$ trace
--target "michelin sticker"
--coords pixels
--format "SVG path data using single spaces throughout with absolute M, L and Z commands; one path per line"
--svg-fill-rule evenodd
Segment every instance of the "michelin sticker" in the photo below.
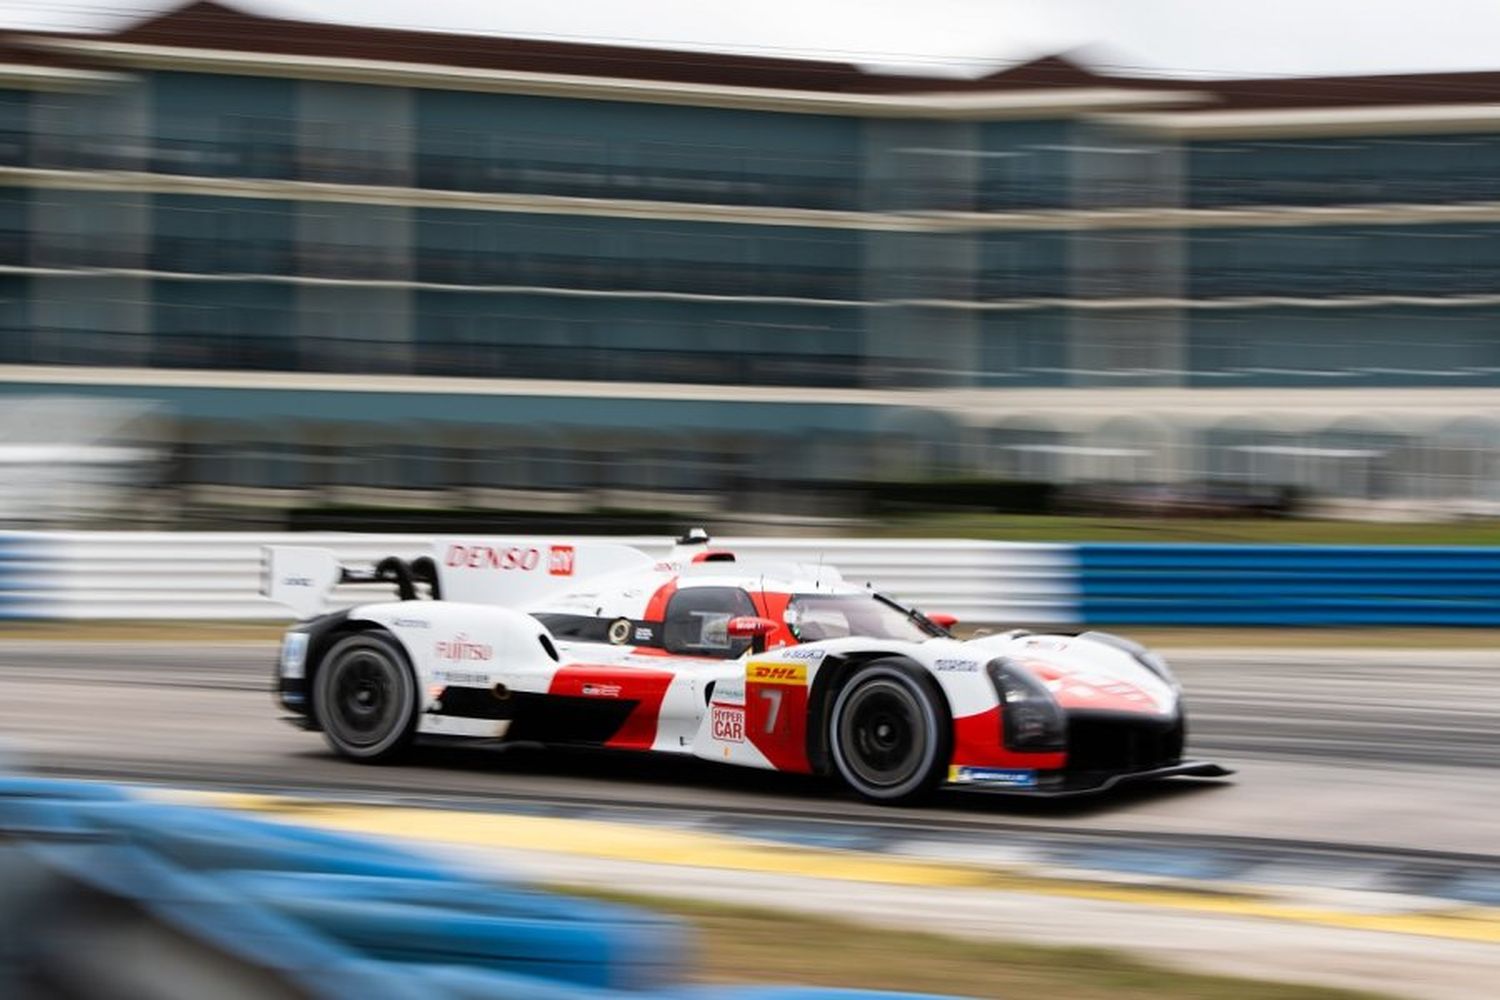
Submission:
M 1031 769 L 1008 769 L 964 766 L 953 767 L 950 773 L 950 782 L 961 784 L 985 784 L 1021 788 L 1034 788 L 1037 784 L 1037 772 Z

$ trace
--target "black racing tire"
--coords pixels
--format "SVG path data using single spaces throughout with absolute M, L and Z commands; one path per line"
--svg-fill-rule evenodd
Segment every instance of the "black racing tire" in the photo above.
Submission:
M 380 632 L 360 632 L 338 641 L 323 659 L 313 684 L 312 701 L 313 713 L 329 745 L 342 756 L 363 763 L 386 763 L 397 759 L 410 748 L 415 734 L 418 706 L 417 684 L 404 652 L 394 639 Z
M 885 804 L 912 804 L 927 798 L 944 780 L 951 755 L 952 733 L 951 719 L 940 690 L 920 669 L 902 659 L 876 659 L 858 669 L 837 692 L 829 719 L 828 741 L 835 770 L 851 789 L 868 800 Z

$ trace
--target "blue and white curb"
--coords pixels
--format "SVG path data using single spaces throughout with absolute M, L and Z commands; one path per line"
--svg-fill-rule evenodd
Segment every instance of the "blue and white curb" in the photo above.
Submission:
M 69 995 L 87 996 L 109 983 L 108 995 L 178 995 L 208 974 L 231 995 L 290 996 L 359 1000 L 484 997 L 493 1000 L 803 1000 L 901 1000 L 897 995 L 787 987 L 686 987 L 683 964 L 691 950 L 688 930 L 676 921 L 641 909 L 550 894 L 496 877 L 482 878 L 380 841 L 216 810 L 136 799 L 115 786 L 25 778 L 0 781 L 0 995 L 10 995 L 29 983 L 67 984 Z M 122 954 L 121 941 L 150 953 L 150 963 Z

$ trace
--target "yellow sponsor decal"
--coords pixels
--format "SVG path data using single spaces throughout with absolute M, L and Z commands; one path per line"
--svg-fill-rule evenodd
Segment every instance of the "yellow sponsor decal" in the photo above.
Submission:
M 746 678 L 748 683 L 799 685 L 807 685 L 807 666 L 803 664 L 752 662 L 747 665 Z

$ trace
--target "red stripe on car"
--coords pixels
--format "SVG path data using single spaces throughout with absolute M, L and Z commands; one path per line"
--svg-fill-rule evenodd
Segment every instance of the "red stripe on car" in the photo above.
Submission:
M 620 728 L 604 743 L 608 748 L 648 750 L 653 746 L 657 732 L 662 702 L 674 676 L 671 672 L 604 665 L 571 665 L 560 668 L 553 677 L 548 691 L 549 695 L 635 702 L 635 706 Z

